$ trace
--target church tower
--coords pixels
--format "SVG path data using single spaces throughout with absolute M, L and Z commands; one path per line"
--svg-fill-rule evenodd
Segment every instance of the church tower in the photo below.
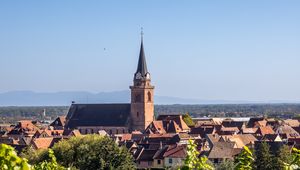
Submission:
M 154 100 L 153 102 L 154 94 L 154 86 L 151 85 L 151 79 L 150 74 L 147 69 L 146 60 L 144 52 L 143 41 L 143 37 L 142 37 L 139 57 L 137 70 L 134 75 L 133 84 L 133 86 L 130 86 L 131 92 L 131 129 L 134 130 L 138 130 L 142 131 L 146 129 L 146 128 L 154 119 Z

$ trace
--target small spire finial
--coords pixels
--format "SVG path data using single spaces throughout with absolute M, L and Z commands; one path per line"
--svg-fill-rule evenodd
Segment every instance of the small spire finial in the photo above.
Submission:
M 143 28 L 142 26 L 141 29 L 141 38 L 143 41 L 143 34 L 144 36 Z

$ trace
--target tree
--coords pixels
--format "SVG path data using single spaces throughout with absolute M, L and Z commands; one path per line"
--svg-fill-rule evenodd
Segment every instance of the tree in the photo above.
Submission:
M 74 167 L 80 169 L 90 170 L 99 169 L 135 169 L 132 156 L 125 147 L 120 147 L 111 139 L 109 137 L 96 135 L 86 135 L 79 137 L 72 137 L 67 140 L 63 140 L 56 144 L 52 148 L 57 159 L 63 166 L 68 167 Z
M 299 169 L 300 165 L 300 150 L 299 150 L 296 148 L 292 148 L 291 161 L 292 162 L 284 162 L 283 170 L 284 168 L 284 170 L 288 170 Z
M 0 144 L 0 168 L 4 170 L 17 170 L 15 169 L 22 170 L 30 170 L 30 167 L 32 167 L 28 164 L 26 159 L 18 157 L 16 153 L 12 147 L 8 145 L 2 144 Z
M 197 145 L 195 144 L 193 140 L 190 139 L 188 142 L 187 149 L 187 158 L 186 156 L 184 167 L 183 165 L 182 170 L 195 170 L 193 169 L 202 170 L 212 170 L 214 169 L 213 166 L 208 163 L 208 158 L 204 156 L 200 157 L 199 158 L 199 153 L 197 149 Z
M 34 164 L 40 163 L 41 162 L 47 159 L 48 159 L 48 150 L 46 149 L 40 149 L 36 150 L 30 146 L 27 146 L 25 149 L 24 148 L 20 154 L 21 157 L 27 159 L 29 163 L 33 165 Z
M 293 155 L 292 157 L 291 151 L 289 147 L 290 146 L 284 145 L 280 147 L 280 148 L 276 153 L 273 160 L 274 163 L 272 164 L 280 169 L 286 169 L 291 164 L 293 160 Z
M 246 146 L 245 145 L 242 151 L 235 160 L 237 163 L 234 169 L 237 170 L 252 170 L 253 168 L 253 164 L 254 160 L 252 151 Z
M 52 149 L 49 149 L 48 152 L 49 159 L 35 165 L 33 169 L 36 170 L 65 170 L 65 168 L 61 166 L 57 163 L 56 158 L 54 155 L 54 153 Z
M 257 148 L 255 148 L 255 168 L 258 170 L 271 170 L 278 169 L 274 166 L 273 161 L 274 157 L 273 156 L 270 152 L 270 147 L 266 142 L 262 142 L 260 143 L 259 143 Z
M 229 160 L 225 160 L 223 161 L 219 164 L 215 166 L 216 170 L 234 170 L 235 165 L 234 162 L 235 161 Z

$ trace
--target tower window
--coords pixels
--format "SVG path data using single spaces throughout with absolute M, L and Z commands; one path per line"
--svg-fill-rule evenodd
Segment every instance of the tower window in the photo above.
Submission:
M 135 102 L 141 102 L 141 95 L 139 94 L 135 96 Z
M 148 102 L 151 102 L 151 93 L 149 91 L 147 95 L 148 95 Z
M 137 117 L 139 117 L 139 112 L 137 112 Z

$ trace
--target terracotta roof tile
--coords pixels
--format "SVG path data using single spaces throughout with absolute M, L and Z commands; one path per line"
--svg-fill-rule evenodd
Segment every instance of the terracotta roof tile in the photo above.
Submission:
M 215 142 L 213 146 L 211 150 L 210 150 L 208 154 L 208 158 L 213 159 L 218 158 L 220 158 L 225 159 L 223 158 L 233 159 L 236 154 L 240 153 L 241 149 L 234 148 L 235 143 L 225 142 Z
M 52 146 L 53 142 L 53 137 L 49 137 L 47 138 L 36 138 L 31 141 L 31 143 L 35 149 L 46 149 Z
M 271 128 L 273 127 L 267 126 L 263 127 L 259 127 L 256 133 L 258 133 L 262 135 L 263 136 L 267 134 L 274 134 L 275 133 L 273 129 Z
M 169 146 L 163 156 L 164 157 L 180 158 L 185 158 L 186 156 L 186 149 L 185 145 L 169 145 Z
M 299 121 L 295 119 L 287 119 L 282 121 L 284 122 L 284 123 L 292 127 L 299 127 L 300 125 Z

